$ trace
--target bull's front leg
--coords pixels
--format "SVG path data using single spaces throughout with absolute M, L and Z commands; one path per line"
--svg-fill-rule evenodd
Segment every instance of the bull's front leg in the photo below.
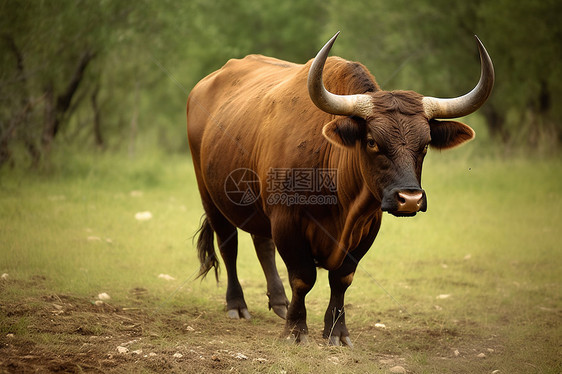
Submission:
M 297 268 L 292 268 L 288 265 L 289 278 L 292 291 L 292 298 L 288 308 L 286 323 L 283 336 L 293 340 L 297 343 L 303 342 L 304 344 L 308 339 L 308 329 L 306 321 L 307 314 L 306 310 L 305 301 L 306 294 L 311 290 L 316 280 L 316 269 L 313 263 L 308 266 L 303 266 L 303 264 Z
M 310 250 L 310 247 L 302 236 L 296 235 L 294 227 L 287 225 L 287 219 L 279 220 L 280 224 L 274 224 L 272 232 L 274 242 L 287 268 L 292 293 L 292 297 L 288 307 L 285 327 L 282 336 L 293 340 L 298 343 L 307 341 L 308 331 L 306 320 L 307 315 L 305 303 L 305 298 L 307 294 L 312 288 L 316 280 L 317 273 L 316 266 Z
M 354 272 L 344 271 L 329 271 L 329 280 L 331 291 L 331 295 L 329 305 L 326 311 L 324 319 L 324 326 L 323 337 L 330 340 L 328 344 L 338 346 L 343 345 L 351 347 L 353 346 L 350 338 L 345 319 L 344 300 L 345 292 L 353 280 Z

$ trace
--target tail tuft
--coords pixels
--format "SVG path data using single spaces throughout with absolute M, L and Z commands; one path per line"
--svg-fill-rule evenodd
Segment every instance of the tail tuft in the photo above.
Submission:
M 214 266 L 215 276 L 218 283 L 219 263 L 218 258 L 217 258 L 214 246 L 214 232 L 207 217 L 205 215 L 202 217 L 203 221 L 201 226 L 197 231 L 195 235 L 199 235 L 197 242 L 197 248 L 199 260 L 201 265 L 198 277 L 202 277 L 203 280 Z

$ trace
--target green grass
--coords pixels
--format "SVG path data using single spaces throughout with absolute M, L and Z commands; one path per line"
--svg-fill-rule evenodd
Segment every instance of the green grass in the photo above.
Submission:
M 253 317 L 252 321 L 227 321 L 223 311 L 226 276 L 223 271 L 218 288 L 211 277 L 203 282 L 193 279 L 199 266 L 191 238 L 198 226 L 202 211 L 191 163 L 187 156 L 146 156 L 135 160 L 104 154 L 77 155 L 66 163 L 56 162 L 38 174 L 0 170 L 0 273 L 8 273 L 9 281 L 0 281 L 0 328 L 2 343 L 9 333 L 69 355 L 81 353 L 68 342 L 80 341 L 73 330 L 100 340 L 116 331 L 129 335 L 127 319 L 142 318 L 141 341 L 133 347 L 173 354 L 182 344 L 204 356 L 207 370 L 248 372 L 301 373 L 321 370 L 328 373 L 359 372 L 384 372 L 396 364 L 416 373 L 492 373 L 558 373 L 561 369 L 561 294 L 562 161 L 558 159 L 491 159 L 464 151 L 430 152 L 424 168 L 423 184 L 428 196 L 428 211 L 411 219 L 384 216 L 381 232 L 359 267 L 353 284 L 347 293 L 347 321 L 356 349 L 325 348 L 321 337 L 322 321 L 329 295 L 326 271 L 319 270 L 318 282 L 307 298 L 310 333 L 315 345 L 293 346 L 277 340 L 284 323 L 268 311 L 264 277 L 247 234 L 240 235 L 239 274 Z M 63 335 L 41 330 L 39 316 L 50 315 L 59 295 L 64 305 L 83 305 L 72 314 L 52 317 L 64 319 L 73 328 L 61 329 Z M 109 304 L 130 310 L 120 318 L 110 318 L 113 314 L 83 314 L 101 291 L 112 295 Z M 152 211 L 153 219 L 141 223 L 133 217 L 140 211 Z M 236 360 L 225 351 L 246 353 L 248 360 Z M 170 371 L 186 369 L 181 362 L 170 365 Z M 157 277 L 161 272 L 177 279 L 169 282 Z M 184 330 L 190 324 L 200 333 L 190 335 Z M 279 259 L 280 271 L 287 287 L 285 270 Z M 141 371 L 159 371 L 147 363 Z M 376 322 L 386 324 L 386 329 L 375 327 Z M 209 360 L 213 353 L 221 360 Z M 128 360 L 119 365 L 133 365 Z

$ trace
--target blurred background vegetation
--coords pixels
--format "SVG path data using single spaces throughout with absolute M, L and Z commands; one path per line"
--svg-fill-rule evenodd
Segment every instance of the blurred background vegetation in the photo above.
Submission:
M 501 154 L 523 149 L 545 155 L 557 155 L 562 138 L 562 42 L 562 2 L 555 0 L 520 1 L 500 0 L 451 1 L 445 0 L 350 0 L 346 1 L 320 0 L 190 0 L 184 1 L 58 0 L 28 1 L 0 0 L 0 167 L 37 168 L 49 162 L 53 150 L 70 146 L 76 152 L 121 152 L 131 157 L 158 149 L 165 153 L 187 152 L 185 128 L 185 103 L 190 90 L 201 78 L 223 65 L 228 59 L 258 53 L 302 63 L 313 57 L 326 40 L 338 30 L 343 31 L 332 53 L 366 64 L 384 89 L 411 89 L 430 96 L 457 96 L 474 87 L 479 73 L 479 64 L 473 34 L 477 34 L 487 47 L 496 67 L 496 84 L 492 97 L 472 121 L 479 123 L 489 149 L 500 149 Z

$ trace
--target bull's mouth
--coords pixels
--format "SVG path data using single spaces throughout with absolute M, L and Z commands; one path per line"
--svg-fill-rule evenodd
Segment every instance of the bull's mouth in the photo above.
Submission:
M 394 216 L 399 217 L 413 217 L 417 214 L 417 210 L 416 212 L 407 212 L 393 211 L 389 211 L 388 213 Z

